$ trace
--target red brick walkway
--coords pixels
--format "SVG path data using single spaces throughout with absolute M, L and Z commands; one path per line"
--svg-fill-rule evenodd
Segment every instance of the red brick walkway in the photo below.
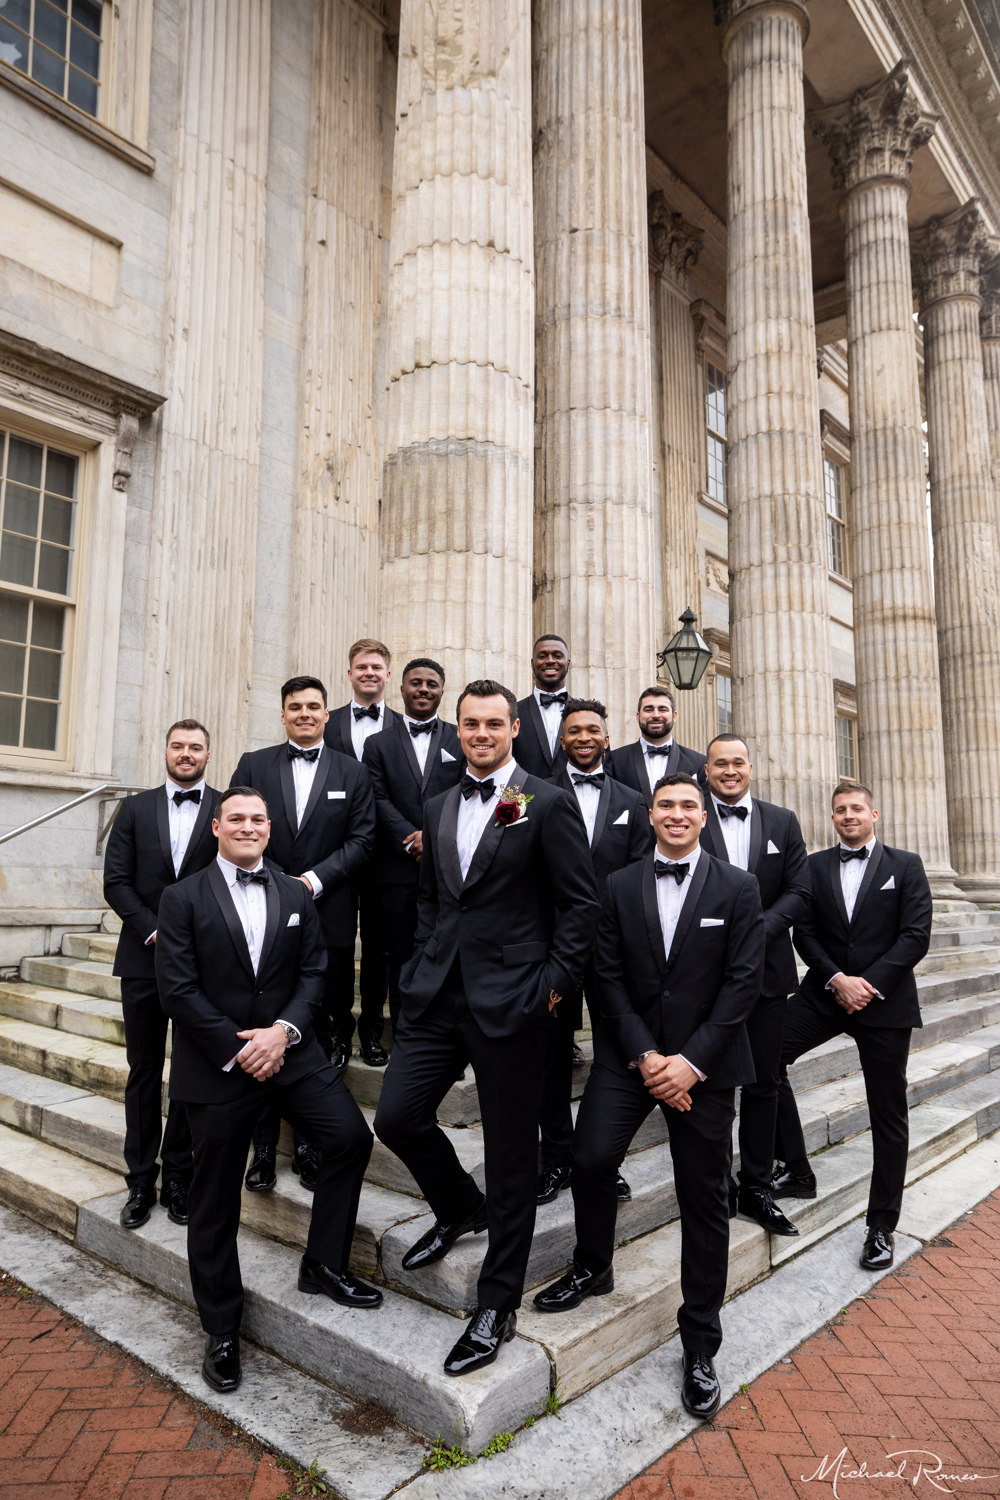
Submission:
M 1000 1495 L 1000 1198 L 999 1191 L 846 1311 L 724 1407 L 714 1420 L 672 1450 L 617 1495 L 618 1500 L 830 1500 L 904 1500 L 907 1495 L 923 1500 L 948 1492 L 960 1497 Z M 906 1464 L 899 1477 L 871 1477 L 899 1471 L 902 1458 Z

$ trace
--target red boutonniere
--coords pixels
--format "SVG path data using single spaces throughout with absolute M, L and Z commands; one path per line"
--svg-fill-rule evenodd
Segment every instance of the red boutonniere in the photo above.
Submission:
M 533 794 L 523 794 L 517 785 L 512 784 L 501 789 L 495 811 L 497 827 L 510 826 L 526 815 L 527 804 L 533 799 Z

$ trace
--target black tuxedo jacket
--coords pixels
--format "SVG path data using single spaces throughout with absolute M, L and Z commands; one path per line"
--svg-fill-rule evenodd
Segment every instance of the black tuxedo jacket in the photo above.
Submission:
M 648 811 L 652 800 L 645 759 L 640 743 L 636 740 L 630 744 L 613 750 L 606 758 L 605 764 L 615 779 L 639 792 L 643 798 Z M 701 781 L 704 770 L 705 755 L 673 741 L 668 757 L 660 757 L 660 775 L 683 773 L 691 775 Z
M 806 848 L 796 816 L 788 809 L 752 798 L 748 870 L 757 878 L 764 915 L 766 938 L 765 965 L 761 993 L 768 996 L 788 995 L 798 988 L 798 978 L 790 931 L 808 909 L 811 888 Z M 706 792 L 707 821 L 701 836 L 701 846 L 722 862 L 729 863 L 728 852 L 713 798 Z
M 640 1054 L 651 1049 L 669 1055 L 680 1053 L 707 1076 L 695 1088 L 724 1088 L 755 1080 L 745 1022 L 759 995 L 764 962 L 765 930 L 755 877 L 702 853 L 689 883 L 669 954 L 665 953 L 657 902 L 653 855 L 610 876 L 597 938 L 595 964 L 602 1001 L 602 1024 L 595 1037 L 595 1060 L 619 1072 Z
M 162 1008 L 173 1021 L 170 1098 L 186 1103 L 223 1103 L 261 1086 L 237 1064 L 227 1073 L 222 1070 L 244 1045 L 236 1032 L 286 1019 L 301 1032 L 301 1041 L 288 1049 L 278 1077 L 282 1084 L 291 1083 L 328 1065 L 313 1032 L 313 1017 L 323 998 L 326 955 L 319 921 L 306 888 L 268 861 L 267 918 L 258 970 L 255 976 L 242 926 L 222 870 L 215 859 L 208 867 L 167 890 L 161 903 L 156 947 L 156 974 Z
M 430 742 L 423 773 L 420 769 L 409 728 L 403 716 L 398 716 L 378 734 L 369 737 L 364 748 L 363 763 L 371 775 L 375 801 L 376 827 L 374 874 L 379 883 L 417 886 L 419 879 L 420 864 L 403 848 L 403 841 L 414 832 L 423 828 L 425 803 L 431 798 L 455 785 L 464 773 L 465 763 L 455 726 L 439 719 L 429 737 Z
M 123 978 L 155 978 L 155 943 L 145 947 L 146 941 L 157 928 L 159 903 L 164 889 L 209 864 L 217 854 L 217 842 L 211 827 L 218 792 L 206 784 L 180 872 L 175 876 L 171 854 L 168 805 L 165 785 L 124 799 L 109 833 L 104 860 L 104 899 L 123 921 L 112 973 Z
M 810 905 L 794 929 L 794 944 L 809 969 L 801 984 L 801 993 L 843 1014 L 826 985 L 835 972 L 864 977 L 885 999 L 873 998 L 853 1019 L 861 1025 L 901 1028 L 922 1026 L 913 968 L 928 952 L 932 917 L 932 896 L 919 855 L 876 843 L 867 861 L 852 920 L 848 922 L 841 883 L 838 847 L 817 852 L 809 857 L 812 891 Z
M 603 891 L 608 876 L 613 872 L 641 859 L 650 852 L 654 839 L 645 804 L 637 792 L 607 776 L 601 791 L 590 851 L 599 890 Z M 554 781 L 555 785 L 568 791 L 573 800 L 578 801 L 571 777 L 571 769 L 568 765 Z
M 517 707 L 519 730 L 514 746 L 519 767 L 528 774 L 544 779 L 555 779 L 567 764 L 566 756 L 557 738 L 554 756 L 549 753 L 548 737 L 537 699 L 533 692 L 527 697 L 519 701 Z
M 331 711 L 324 732 L 324 740 L 328 747 L 357 760 L 354 750 L 351 730 L 353 700 Z M 385 704 L 383 715 L 382 728 L 379 733 L 384 733 L 391 723 L 402 723 L 402 716 Z M 379 736 L 371 734 L 365 744 Z
M 415 953 L 400 975 L 401 1011 L 405 1018 L 418 1017 L 440 991 L 457 955 L 470 1012 L 486 1036 L 516 1035 L 546 1011 L 550 989 L 565 996 L 580 988 L 598 911 L 598 896 L 582 818 L 574 797 L 516 766 L 508 782 L 532 798 L 519 822 L 507 827 L 488 821 L 463 883 L 456 840 L 460 791 L 458 785 L 429 801 L 425 810 Z
M 286 743 L 243 754 L 230 784 L 250 786 L 261 793 L 267 802 L 272 825 L 267 857 L 288 875 L 297 876 L 313 869 L 324 886 L 316 907 L 328 946 L 353 947 L 355 927 L 353 883 L 371 860 L 375 835 L 375 810 L 370 776 L 355 758 L 323 748 L 300 828 L 296 825 L 294 780 Z

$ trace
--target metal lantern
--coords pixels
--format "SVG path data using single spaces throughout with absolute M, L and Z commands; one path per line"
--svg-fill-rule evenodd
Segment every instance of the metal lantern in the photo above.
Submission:
M 697 616 L 688 607 L 680 617 L 682 629 L 674 635 L 657 657 L 658 668 L 666 671 L 676 688 L 680 690 L 693 690 L 697 687 L 712 657 L 711 649 L 703 637 L 695 628 Z

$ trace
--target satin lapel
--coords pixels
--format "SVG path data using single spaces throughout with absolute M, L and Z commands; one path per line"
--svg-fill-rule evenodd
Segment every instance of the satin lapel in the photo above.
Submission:
M 418 759 L 416 755 L 413 740 L 404 719 L 399 727 L 393 723 L 391 730 L 388 725 L 383 728 L 382 733 L 395 733 L 397 740 L 401 742 L 400 746 L 404 760 L 419 786 L 423 789 L 425 779 L 421 772 Z M 428 752 L 426 767 L 430 769 L 433 746 Z M 438 732 L 439 726 L 431 734 L 432 743 Z
M 656 895 L 656 881 L 653 857 L 649 856 L 643 863 L 641 877 L 642 904 L 648 938 L 654 958 L 661 971 L 666 971 L 667 961 Z
M 706 804 L 707 818 L 705 829 L 710 846 L 710 852 L 721 861 L 729 863 L 728 849 L 723 835 L 714 800 L 710 795 L 706 793 Z
M 173 874 L 173 862 L 171 848 L 169 825 L 168 796 L 165 785 L 158 790 L 156 801 L 156 819 L 158 838 L 167 869 Z
M 751 872 L 756 870 L 761 853 L 763 834 L 761 812 L 755 800 L 751 799 L 750 824 L 750 833 L 747 869 Z
M 866 869 L 856 898 L 852 920 L 852 924 L 857 920 L 861 907 L 874 883 L 876 873 L 882 861 L 883 846 L 877 841 L 866 862 Z
M 700 858 L 693 874 L 690 879 L 689 886 L 680 912 L 667 962 L 668 969 L 672 965 L 686 936 L 692 920 L 694 912 L 708 877 L 709 865 L 708 860 Z
M 333 764 L 332 759 L 327 747 L 323 746 L 317 763 L 312 785 L 298 830 L 298 834 L 302 832 L 318 804 L 324 799 L 327 781 Z M 292 805 L 294 813 L 294 785 Z M 291 772 L 291 763 L 286 761 Z
M 495 818 L 491 818 L 487 823 L 474 852 L 462 890 L 466 891 L 486 873 L 498 849 L 505 830 L 503 825 L 496 822 Z M 506 785 L 523 787 L 526 773 L 516 763 Z
M 269 872 L 271 877 L 266 888 L 266 921 L 258 967 L 258 976 L 263 974 L 278 931 L 281 905 L 277 887 L 276 872 L 273 868 Z
M 297 836 L 298 830 L 294 778 L 291 764 L 285 746 L 278 749 L 278 773 L 283 807 L 290 832 L 293 839 Z M 317 767 L 317 777 L 319 772 Z
M 253 978 L 253 968 L 245 935 L 225 878 L 216 861 L 208 867 L 209 882 L 222 914 L 238 957 L 249 975 Z
M 677 774 L 680 768 L 680 750 L 678 742 L 672 741 L 666 767 L 664 774 Z
M 607 822 L 611 800 L 611 778 L 607 775 L 605 781 L 600 790 L 599 802 L 594 827 L 594 831 L 590 846 L 592 850 L 597 848 L 602 837 Z
M 412 745 L 412 737 L 406 731 L 406 739 L 411 741 L 409 748 L 412 753 L 422 793 L 425 793 L 434 768 L 439 762 L 441 749 L 443 745 L 444 735 L 443 726 L 439 718 L 431 735 L 423 773 L 419 773 L 419 766 Z
M 651 804 L 651 793 L 646 766 L 646 759 L 638 740 L 633 743 L 631 748 L 634 770 L 636 778 L 635 785 L 643 796 L 648 809 Z
M 352 732 L 352 704 L 348 703 L 340 710 L 341 718 L 340 726 L 343 745 L 343 752 L 356 759 L 353 743 Z
M 457 828 L 458 810 L 461 798 L 460 788 L 457 784 L 449 790 L 443 805 L 437 831 L 437 857 L 440 870 L 446 884 L 454 897 L 459 899 L 462 889 L 462 879 L 457 847 Z
M 178 879 L 183 878 L 186 868 L 194 850 L 204 835 L 212 820 L 213 814 L 212 795 L 207 786 L 203 790 L 198 814 L 178 873 Z
M 545 726 L 538 701 L 533 692 L 529 700 L 529 713 L 542 753 L 547 765 L 551 768 L 553 759 L 549 749 L 548 735 Z
M 829 857 L 827 861 L 827 872 L 833 900 L 846 930 L 850 926 L 843 894 L 839 871 L 840 867 L 839 855 L 836 847 L 829 851 Z

